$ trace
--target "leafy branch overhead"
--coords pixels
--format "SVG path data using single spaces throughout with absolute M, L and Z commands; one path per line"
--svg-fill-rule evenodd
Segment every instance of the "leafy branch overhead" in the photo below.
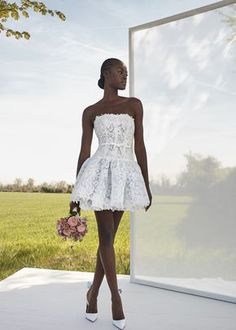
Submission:
M 236 4 L 234 4 L 229 7 L 231 12 L 228 14 L 221 13 L 222 16 L 224 16 L 224 22 L 226 22 L 229 28 L 230 26 L 231 30 L 231 36 L 227 39 L 230 41 L 236 42 Z
M 42 2 L 26 0 L 22 0 L 18 6 L 18 4 L 0 0 L 0 33 L 4 33 L 8 37 L 13 36 L 17 39 L 21 38 L 30 39 L 30 34 L 26 31 L 22 31 L 22 32 L 8 28 L 7 28 L 5 24 L 10 18 L 15 20 L 19 20 L 22 15 L 26 18 L 29 18 L 29 9 L 31 9 L 35 12 L 45 15 L 49 14 L 50 15 L 59 17 L 64 22 L 66 18 L 62 12 L 55 10 L 48 9 L 46 5 Z

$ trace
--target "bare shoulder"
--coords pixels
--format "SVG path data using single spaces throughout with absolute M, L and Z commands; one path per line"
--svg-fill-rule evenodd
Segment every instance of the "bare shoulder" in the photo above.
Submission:
M 140 99 L 135 97 L 130 97 L 130 102 L 133 112 L 135 116 L 135 118 L 142 118 L 143 114 L 143 107 L 142 103 Z
M 95 110 L 94 109 L 94 105 L 90 105 L 88 106 L 83 110 L 82 117 L 82 122 L 86 124 L 90 124 L 88 125 L 93 126 L 93 115 Z
M 128 108 L 130 113 L 135 119 L 139 117 L 140 117 L 140 114 L 142 117 L 143 109 L 141 100 L 135 97 L 123 97 L 123 99 L 127 106 L 127 110 Z
M 88 116 L 93 123 L 94 120 L 94 116 L 95 118 L 97 111 L 98 113 L 101 107 L 101 102 L 99 101 L 95 103 L 90 105 L 84 109 L 84 113 L 87 118 Z
M 94 113 L 96 112 L 99 107 L 99 102 L 97 102 L 88 106 L 84 109 L 83 114 L 84 115 L 88 117 L 91 117 L 92 118 Z
M 141 101 L 139 98 L 135 97 L 129 97 L 130 102 L 131 102 L 135 105 L 137 106 L 143 103 Z
M 125 101 L 133 103 L 137 102 L 141 102 L 138 98 L 134 97 L 122 97 L 124 96 L 120 97 L 123 101 Z

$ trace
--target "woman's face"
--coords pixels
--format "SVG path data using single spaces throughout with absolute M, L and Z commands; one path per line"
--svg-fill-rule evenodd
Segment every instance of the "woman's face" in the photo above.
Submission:
M 124 90 L 126 86 L 128 73 L 127 74 L 127 69 L 125 65 L 121 62 L 121 63 L 113 65 L 110 70 L 105 77 L 105 82 L 110 85 L 111 88 L 118 89 Z

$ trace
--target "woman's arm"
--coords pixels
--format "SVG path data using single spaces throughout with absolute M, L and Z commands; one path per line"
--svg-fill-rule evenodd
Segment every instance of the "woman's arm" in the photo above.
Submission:
M 135 127 L 134 138 L 135 142 L 134 147 L 135 153 L 137 160 L 142 172 L 146 187 L 148 192 L 150 192 L 149 182 L 148 171 L 147 157 L 145 145 L 143 135 L 143 108 L 142 103 L 139 99 L 135 98 L 132 99 L 134 99 L 134 103 L 135 123 Z
M 77 165 L 76 176 L 76 178 L 82 165 L 85 160 L 90 157 L 91 150 L 91 146 L 93 134 L 93 123 L 91 119 L 91 108 L 90 110 L 88 106 L 83 112 L 82 117 L 82 129 L 81 148 Z

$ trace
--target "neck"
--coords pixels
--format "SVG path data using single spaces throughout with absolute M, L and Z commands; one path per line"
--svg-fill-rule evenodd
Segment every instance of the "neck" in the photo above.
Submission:
M 113 101 L 120 99 L 120 96 L 118 94 L 118 90 L 116 89 L 110 88 L 112 87 L 108 87 L 104 89 L 103 101 L 111 101 L 115 100 Z

